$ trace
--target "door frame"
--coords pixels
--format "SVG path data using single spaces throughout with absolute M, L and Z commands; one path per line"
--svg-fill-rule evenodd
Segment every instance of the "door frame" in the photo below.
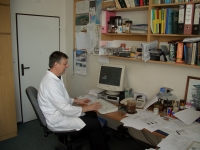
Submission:
M 16 33 L 17 49 L 17 62 L 18 70 L 17 68 L 18 72 L 18 76 L 19 90 L 20 94 L 19 92 L 20 103 L 21 119 L 23 123 L 23 116 L 22 101 L 22 97 L 21 84 L 21 80 L 20 75 L 21 71 L 20 68 L 19 53 L 19 46 L 18 35 L 19 37 L 18 30 L 18 17 L 16 16 L 21 15 L 34 16 L 45 17 L 49 17 L 58 18 L 59 20 L 59 47 L 58 51 L 60 51 L 60 17 L 58 16 L 50 16 L 44 15 L 28 14 L 20 13 L 16 13 L 15 17 L 16 19 Z

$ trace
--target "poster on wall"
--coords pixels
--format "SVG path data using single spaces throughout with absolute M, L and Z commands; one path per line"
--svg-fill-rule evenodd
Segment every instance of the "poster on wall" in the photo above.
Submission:
M 87 55 L 86 50 L 83 50 L 79 49 L 81 50 L 76 50 L 75 59 L 75 73 L 77 74 L 86 75 L 86 57 Z

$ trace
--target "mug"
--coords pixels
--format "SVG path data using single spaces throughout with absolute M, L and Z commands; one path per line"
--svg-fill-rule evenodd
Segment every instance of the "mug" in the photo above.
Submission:
M 127 113 L 132 114 L 136 113 L 136 101 L 134 100 L 128 100 L 127 103 L 127 108 L 126 109 Z

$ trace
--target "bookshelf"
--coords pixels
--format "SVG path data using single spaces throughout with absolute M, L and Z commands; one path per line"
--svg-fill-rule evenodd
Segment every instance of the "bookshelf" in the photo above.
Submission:
M 147 18 L 148 30 L 147 34 L 128 34 L 108 33 L 105 34 L 103 32 L 101 35 L 101 40 L 117 40 L 136 41 L 144 41 L 148 42 L 152 41 L 157 40 L 160 46 L 160 42 L 166 42 L 174 40 L 183 40 L 184 38 L 199 37 L 200 37 L 200 35 L 194 35 L 174 34 L 152 34 L 150 26 L 151 20 L 151 10 L 154 8 L 168 8 L 166 7 L 174 8 L 178 8 L 179 5 L 182 4 L 200 3 L 199 1 L 187 2 L 176 3 L 164 4 L 153 4 L 153 0 L 149 0 L 149 4 L 148 6 L 144 6 L 128 8 L 115 9 L 112 11 L 119 12 L 130 12 L 130 13 L 134 11 L 147 11 Z M 200 68 L 200 66 L 191 65 L 185 64 L 172 63 L 156 61 L 147 61 L 153 63 L 166 64 L 180 66 L 189 67 Z M 137 59 L 131 58 L 127 58 L 114 56 L 105 56 L 111 58 L 130 60 L 137 61 L 139 60 Z M 115 5 L 115 3 L 113 2 L 103 2 L 102 4 L 102 8 L 105 8 L 109 6 L 110 5 Z

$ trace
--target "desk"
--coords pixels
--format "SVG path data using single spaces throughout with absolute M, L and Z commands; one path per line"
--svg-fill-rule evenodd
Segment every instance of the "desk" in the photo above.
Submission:
M 122 111 L 116 111 L 118 112 L 114 112 L 105 114 L 102 115 L 109 118 L 120 122 L 122 119 L 126 117 L 126 115 L 125 117 L 126 113 Z M 162 138 L 165 138 L 166 136 L 155 131 L 153 132 L 148 131 L 147 129 L 143 129 L 143 130 L 151 133 Z

